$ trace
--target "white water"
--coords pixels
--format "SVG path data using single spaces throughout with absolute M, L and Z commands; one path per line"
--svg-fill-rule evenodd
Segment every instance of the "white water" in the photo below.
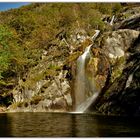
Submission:
M 89 107 L 96 99 L 98 97 L 98 93 L 94 93 L 91 97 L 88 98 L 81 104 L 76 108 L 75 112 L 82 113 L 86 111 Z
M 85 69 L 86 65 L 89 61 L 91 56 L 90 51 L 90 50 L 92 46 L 93 45 L 89 45 L 85 50 L 83 54 L 78 58 L 77 63 L 77 73 L 75 85 L 75 112 L 81 113 L 85 111 L 86 111 L 86 110 L 94 101 L 97 98 L 98 94 L 93 92 L 97 90 L 92 89 L 96 87 L 96 86 L 94 82 L 91 83 L 88 79 L 87 75 L 86 77 L 86 73 Z M 96 39 L 100 32 L 99 30 L 95 30 L 95 32 L 96 32 L 92 38 L 94 40 Z M 93 95 L 92 96 L 87 98 L 86 92 L 91 92 Z
M 91 37 L 93 41 L 96 39 L 100 32 L 100 30 L 95 30 L 95 34 Z
M 75 103 L 76 107 L 78 106 L 85 101 L 86 95 L 85 96 L 86 84 L 86 80 L 85 71 L 85 67 L 86 61 L 89 61 L 90 57 L 90 49 L 92 45 L 91 45 L 87 47 L 82 55 L 78 58 L 77 63 L 77 74 L 76 78 L 75 91 Z
M 114 20 L 115 16 L 113 14 L 112 20 L 111 18 L 110 24 L 112 27 Z

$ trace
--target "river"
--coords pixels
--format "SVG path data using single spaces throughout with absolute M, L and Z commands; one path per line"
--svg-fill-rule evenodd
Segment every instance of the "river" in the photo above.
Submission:
M 79 114 L 59 113 L 2 113 L 4 114 L 0 114 L 0 136 L 3 137 L 131 137 L 140 136 L 140 118 L 138 117 L 129 117 L 111 116 L 107 116 L 91 114 Z

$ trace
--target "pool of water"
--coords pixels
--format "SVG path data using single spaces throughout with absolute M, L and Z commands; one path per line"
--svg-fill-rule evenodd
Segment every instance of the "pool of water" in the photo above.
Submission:
M 78 114 L 58 113 L 8 113 L 4 114 L 0 114 L 0 136 L 3 137 L 139 137 L 140 135 L 140 118 L 138 117 L 128 117 L 110 116 L 106 116 L 91 114 Z

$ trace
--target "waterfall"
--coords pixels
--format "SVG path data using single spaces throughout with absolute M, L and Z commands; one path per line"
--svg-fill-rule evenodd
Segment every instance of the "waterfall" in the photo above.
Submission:
M 100 32 L 100 30 L 95 30 L 95 34 L 91 37 L 93 41 L 96 39 Z
M 77 72 L 75 86 L 75 112 L 81 112 L 81 113 L 85 111 L 93 102 L 96 98 L 98 94 L 95 89 L 96 88 L 96 84 L 95 84 L 94 80 L 92 80 L 90 81 L 86 75 L 86 69 L 85 71 L 86 65 L 89 61 L 91 56 L 90 50 L 93 45 L 92 43 L 91 45 L 90 45 L 85 49 L 84 53 L 80 56 L 79 57 L 77 60 Z M 94 40 L 96 39 L 100 32 L 99 30 L 95 30 L 96 33 L 95 34 L 92 38 Z M 92 96 L 90 97 L 89 98 L 87 94 L 85 93 L 89 92 L 92 93 Z
M 75 106 L 77 107 L 82 103 L 84 102 L 86 97 L 85 93 L 86 87 L 86 80 L 85 71 L 85 67 L 86 61 L 89 61 L 90 57 L 90 49 L 92 45 L 91 45 L 87 47 L 82 55 L 78 58 L 77 63 L 77 74 L 76 78 L 75 91 Z
M 110 22 L 111 27 L 113 24 L 113 22 L 115 17 L 114 14 Z
M 94 93 L 91 97 L 88 98 L 81 104 L 76 108 L 76 112 L 80 112 L 79 113 L 81 112 L 82 113 L 88 109 L 91 104 L 95 101 L 98 96 L 98 92 Z

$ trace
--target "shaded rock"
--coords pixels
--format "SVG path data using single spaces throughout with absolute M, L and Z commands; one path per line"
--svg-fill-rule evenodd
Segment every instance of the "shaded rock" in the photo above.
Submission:
M 140 28 L 140 14 L 139 14 L 137 15 L 136 15 L 122 21 L 122 22 L 118 28 L 119 29 L 129 29 L 138 30 L 139 32 Z
M 124 55 L 125 61 L 124 65 L 121 70 L 122 71 L 112 82 L 111 77 L 107 86 L 106 84 L 105 87 L 104 91 L 102 91 L 100 98 L 97 102 L 96 107 L 98 111 L 103 113 L 105 114 L 109 114 L 132 115 L 136 115 L 140 114 L 139 112 L 140 104 L 139 102 L 140 98 L 139 94 L 140 90 L 140 84 L 138 79 L 139 75 L 140 68 L 139 65 L 139 56 L 140 52 L 138 50 L 140 49 L 138 49 L 140 45 L 139 38 L 139 32 L 134 32 L 136 31 L 129 30 L 129 34 L 130 32 L 133 34 L 133 38 L 129 39 L 132 40 L 124 47 L 125 51 L 124 49 L 125 54 L 130 54 L 128 55 Z M 120 63 L 116 66 L 119 68 L 120 67 Z M 123 47 L 123 43 L 122 46 L 120 47 Z M 112 45 L 111 43 L 110 46 Z M 111 74 L 113 73 L 112 71 Z
M 99 46 L 93 46 L 92 51 L 93 53 L 92 58 L 87 65 L 87 67 L 88 75 L 91 77 L 95 77 L 95 81 L 99 87 L 100 91 L 105 85 L 105 83 L 108 75 L 111 71 L 111 81 L 113 82 L 116 78 L 120 76 L 124 68 L 126 61 L 126 60 L 130 54 L 127 50 L 131 47 L 132 43 L 134 43 L 135 39 L 138 38 L 139 34 L 139 32 L 134 30 L 124 29 L 126 30 L 120 30 L 106 33 L 101 36 L 98 41 L 97 44 L 99 43 Z

